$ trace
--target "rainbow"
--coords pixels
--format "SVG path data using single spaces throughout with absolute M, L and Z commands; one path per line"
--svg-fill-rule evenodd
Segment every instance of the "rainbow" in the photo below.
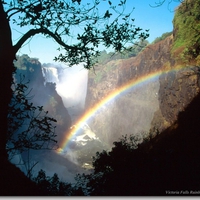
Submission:
M 123 93 L 125 92 L 136 87 L 140 87 L 142 84 L 146 84 L 154 80 L 160 76 L 162 74 L 174 71 L 177 71 L 181 69 L 183 67 L 178 67 L 176 68 L 171 70 L 167 70 L 163 71 L 163 70 L 158 71 L 142 76 L 134 80 L 132 80 L 126 83 L 120 87 L 116 89 L 109 94 L 103 99 L 97 103 L 80 117 L 77 121 L 73 127 L 70 131 L 66 133 L 66 137 L 65 138 L 61 144 L 61 146 L 57 151 L 57 153 L 61 153 L 67 146 L 67 145 L 74 135 L 78 135 L 77 134 L 81 127 L 84 122 L 86 122 L 96 114 L 102 107 L 103 106 L 104 106 L 121 95 L 125 94 Z

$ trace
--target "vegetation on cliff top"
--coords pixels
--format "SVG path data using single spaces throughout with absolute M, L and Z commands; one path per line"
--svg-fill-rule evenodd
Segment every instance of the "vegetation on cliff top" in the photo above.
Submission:
M 100 52 L 100 53 L 97 60 L 98 60 L 98 64 L 105 64 L 110 61 L 113 60 L 124 59 L 128 59 L 128 58 L 137 56 L 149 43 L 147 40 L 140 40 L 133 45 L 129 47 L 123 51 L 121 52 L 115 52 L 117 53 L 111 52 L 107 53 L 105 50 Z
M 200 1 L 198 0 L 187 0 L 189 1 L 184 1 L 179 7 L 176 12 L 175 15 L 173 22 L 174 28 L 173 34 L 174 36 L 174 40 L 172 48 L 172 52 L 173 56 L 176 58 L 177 63 L 181 63 L 186 64 L 190 63 L 199 65 L 200 63 L 200 55 L 199 57 L 200 49 L 200 33 L 199 35 L 200 29 Z
M 98 63 L 94 66 L 94 72 L 93 69 L 90 73 L 90 78 L 93 78 L 95 82 L 95 83 L 99 83 L 108 73 L 115 70 L 119 65 L 121 59 L 127 59 L 133 57 L 135 57 L 146 48 L 149 44 L 148 40 L 141 40 L 129 47 L 125 50 L 121 52 L 111 52 L 107 53 L 105 50 L 100 52 L 99 56 L 97 58 Z
M 156 38 L 152 43 L 153 44 L 154 44 L 163 40 L 172 34 L 172 30 L 171 32 L 167 32 L 162 34 L 161 36 Z

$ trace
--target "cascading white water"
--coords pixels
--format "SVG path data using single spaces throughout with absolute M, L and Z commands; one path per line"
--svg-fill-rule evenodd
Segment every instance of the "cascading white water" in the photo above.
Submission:
M 62 97 L 64 105 L 68 108 L 71 107 L 76 107 L 80 109 L 83 109 L 85 105 L 85 99 L 87 90 L 88 70 L 84 69 L 85 68 L 81 65 L 76 65 L 78 66 L 74 66 L 71 68 L 67 67 L 63 69 L 62 74 L 60 77 L 60 81 L 57 85 L 56 89 L 59 95 Z
M 45 84 L 48 82 L 56 83 L 56 90 L 57 92 L 61 97 L 63 101 L 64 105 L 67 109 L 73 121 L 76 117 L 84 108 L 85 104 L 85 100 L 87 89 L 88 74 L 88 70 L 84 69 L 83 65 L 79 65 L 71 67 L 60 65 L 59 66 L 52 64 L 48 64 L 42 67 L 42 72 L 45 79 Z
M 59 82 L 58 73 L 58 72 L 57 68 L 53 67 L 42 67 L 42 72 L 45 79 L 45 84 L 48 82 L 57 83 Z

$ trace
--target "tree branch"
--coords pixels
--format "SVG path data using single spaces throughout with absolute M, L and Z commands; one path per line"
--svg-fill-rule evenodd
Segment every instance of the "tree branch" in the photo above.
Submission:
M 18 13 L 21 12 L 21 9 L 18 8 L 15 8 L 16 7 L 12 8 L 6 11 L 6 13 L 8 17 L 7 17 L 9 21 L 12 16 Z M 9 14 L 9 12 L 14 11 L 13 13 Z M 15 10 L 15 11 L 14 10 Z
M 40 28 L 36 29 L 32 29 L 30 30 L 22 36 L 22 37 L 14 46 L 14 52 L 17 53 L 17 52 L 28 39 L 35 35 L 40 33 L 46 35 L 51 36 L 55 41 L 66 49 L 79 49 L 78 47 L 70 46 L 63 42 L 60 36 L 55 33 L 52 32 L 45 28 Z

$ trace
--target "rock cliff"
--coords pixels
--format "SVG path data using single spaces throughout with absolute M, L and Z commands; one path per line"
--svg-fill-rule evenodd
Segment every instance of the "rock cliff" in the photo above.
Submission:
M 177 117 L 180 112 L 185 110 L 185 109 L 192 100 L 199 92 L 200 86 L 199 82 L 200 78 L 199 73 L 200 68 L 196 66 L 189 66 L 181 69 L 177 71 L 171 71 L 167 73 L 162 74 L 160 77 L 159 101 L 160 106 L 159 110 L 155 113 L 154 118 L 152 122 L 152 127 L 158 129 L 159 133 L 177 120 Z
M 41 64 L 37 59 L 29 58 L 30 57 L 26 55 L 22 55 L 24 56 L 19 57 L 15 64 L 16 68 L 15 79 L 16 82 L 28 83 L 27 85 L 30 92 L 29 96 L 28 96 L 33 103 L 37 106 L 43 106 L 44 110 L 48 112 L 49 116 L 55 118 L 57 121 L 56 126 L 57 126 L 55 131 L 56 131 L 58 143 L 63 140 L 64 135 L 66 130 L 68 130 L 71 125 L 71 119 L 66 108 L 64 106 L 62 99 L 58 94 L 56 90 L 56 85 L 53 83 L 48 83 L 44 84 L 45 80 L 42 73 L 42 68 Z
M 140 77 L 166 68 L 166 63 L 171 62 L 173 65 L 174 61 L 172 58 L 171 60 L 170 49 L 172 41 L 172 36 L 160 42 L 153 45 L 150 45 L 139 54 L 138 56 L 127 59 L 110 61 L 104 65 L 97 65 L 94 71 L 90 71 L 88 83 L 88 87 L 86 100 L 87 104 L 86 103 L 86 108 L 93 106 L 97 102 L 111 92 L 120 86 L 131 80 L 136 79 Z

